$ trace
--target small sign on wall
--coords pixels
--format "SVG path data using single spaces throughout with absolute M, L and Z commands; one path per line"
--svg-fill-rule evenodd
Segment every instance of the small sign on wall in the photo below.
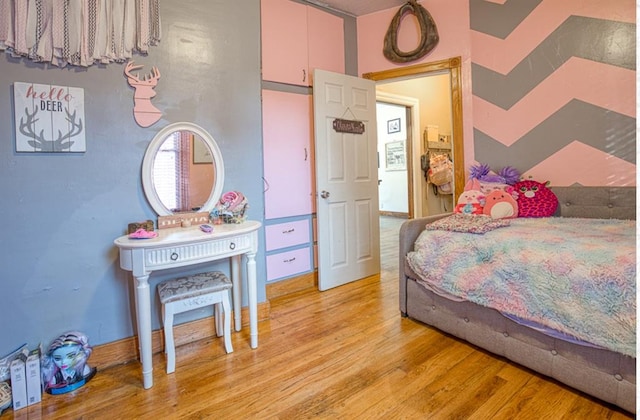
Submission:
M 16 136 L 16 152 L 86 152 L 84 119 L 84 90 L 80 88 L 30 83 L 14 82 L 14 101 Z
M 406 164 L 405 141 L 396 141 L 385 144 L 386 161 L 386 170 L 391 171 L 406 170 Z

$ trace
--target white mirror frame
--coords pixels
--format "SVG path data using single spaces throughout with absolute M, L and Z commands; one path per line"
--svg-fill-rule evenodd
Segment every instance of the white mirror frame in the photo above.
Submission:
M 179 122 L 168 125 L 159 131 L 152 140 L 147 148 L 143 161 L 142 170 L 142 180 L 144 192 L 149 203 L 159 216 L 170 216 L 174 214 L 162 203 L 157 193 L 153 177 L 153 167 L 156 155 L 161 146 L 166 139 L 168 135 L 176 131 L 190 131 L 199 136 L 205 143 L 211 152 L 215 173 L 214 184 L 209 198 L 199 211 L 204 212 L 210 212 L 218 202 L 220 198 L 224 184 L 224 165 L 221 152 L 214 138 L 205 130 L 201 127 L 195 124 L 187 122 Z

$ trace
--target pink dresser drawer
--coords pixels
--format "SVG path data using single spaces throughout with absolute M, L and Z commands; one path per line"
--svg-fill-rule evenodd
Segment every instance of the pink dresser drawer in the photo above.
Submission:
M 310 251 L 308 247 L 266 256 L 267 274 L 267 281 L 270 281 L 294 275 L 299 273 L 306 272 L 311 270 Z
M 269 225 L 265 227 L 266 243 L 266 250 L 268 251 L 285 248 L 310 242 L 309 224 L 309 220 L 299 220 L 301 221 L 286 222 L 273 225 Z

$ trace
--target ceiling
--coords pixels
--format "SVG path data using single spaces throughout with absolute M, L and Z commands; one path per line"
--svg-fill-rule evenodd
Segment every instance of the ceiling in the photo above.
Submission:
M 359 16 L 368 14 L 382 10 L 393 8 L 398 8 L 409 0 L 306 0 L 307 2 L 331 9 L 337 10 L 353 16 Z

